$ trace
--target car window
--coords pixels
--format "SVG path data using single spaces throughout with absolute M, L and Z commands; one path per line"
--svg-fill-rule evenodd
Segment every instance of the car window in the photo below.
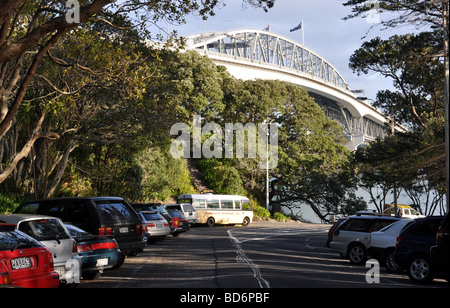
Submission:
M 370 232 L 370 229 L 371 221 L 367 220 L 359 219 L 349 219 L 346 224 L 341 227 L 341 230 L 349 231 L 362 232 Z
M 126 205 L 120 202 L 110 202 L 112 203 L 102 201 L 97 203 L 98 209 L 99 209 L 100 215 L 106 224 L 111 224 L 123 222 L 128 222 L 135 219 L 135 217 L 130 210 Z
M 375 220 L 372 224 L 370 228 L 370 232 L 374 232 L 378 231 L 383 228 L 392 224 L 396 221 L 392 220 Z
M 195 210 L 192 205 L 188 204 L 185 204 L 184 206 L 183 204 L 184 212 L 191 212 L 195 211 Z
M 160 214 L 156 213 L 141 213 L 141 214 L 145 219 L 147 221 L 156 220 L 160 220 L 164 219 Z
M 72 201 L 67 204 L 66 215 L 67 217 L 65 221 L 69 221 L 79 223 L 85 223 L 90 222 L 91 219 L 88 210 L 87 206 L 84 201 L 80 200 L 74 200 L 76 201 Z
M 89 235 L 89 233 L 73 225 L 67 224 L 65 224 L 65 225 L 69 232 L 72 237 L 77 237 L 82 236 Z
M 34 220 L 24 221 L 19 224 L 18 229 L 28 235 L 39 241 L 51 240 L 58 239 L 66 239 L 70 238 L 66 231 L 59 222 L 58 220 L 54 219 L 40 219 Z
M 42 247 L 43 245 L 34 239 L 17 230 L 5 232 L 0 232 L 0 251 L 12 250 L 22 248 L 22 249 L 27 248 L 31 248 Z
M 30 204 L 27 204 L 23 205 L 18 209 L 17 213 L 24 214 L 36 214 L 38 209 L 39 205 L 38 203 L 34 203 Z

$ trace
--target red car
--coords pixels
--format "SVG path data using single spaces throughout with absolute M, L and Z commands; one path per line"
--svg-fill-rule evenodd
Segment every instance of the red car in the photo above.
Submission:
M 20 231 L 15 229 L 15 225 L 5 224 L 0 224 L 0 285 L 3 284 L 28 288 L 57 288 L 59 285 L 59 275 L 53 271 L 53 259 L 50 252 L 47 248 L 37 241 Z

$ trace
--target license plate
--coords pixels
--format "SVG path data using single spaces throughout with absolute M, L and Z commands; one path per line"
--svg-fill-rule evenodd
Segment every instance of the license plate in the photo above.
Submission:
M 11 260 L 11 266 L 13 270 L 21 269 L 25 268 L 29 268 L 33 265 L 31 265 L 31 261 L 29 257 L 21 257 L 23 258 L 18 258 Z
M 128 233 L 129 231 L 128 227 L 121 227 L 120 229 L 119 227 L 119 232 L 122 233 Z
M 59 274 L 60 277 L 63 277 L 64 276 L 66 271 L 65 270 L 65 266 L 56 266 L 58 267 L 54 267 L 54 271 Z
M 97 259 L 96 267 L 97 266 L 104 266 L 108 265 L 108 258 L 100 258 L 102 259 Z

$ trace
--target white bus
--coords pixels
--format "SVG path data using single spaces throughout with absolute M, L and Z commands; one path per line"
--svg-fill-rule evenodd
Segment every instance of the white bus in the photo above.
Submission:
M 202 224 L 206 224 L 211 227 L 215 224 L 242 224 L 242 226 L 246 226 L 253 221 L 253 212 L 250 201 L 248 198 L 236 195 L 197 194 L 183 194 L 178 196 L 178 203 L 191 203 L 197 212 L 198 223 Z

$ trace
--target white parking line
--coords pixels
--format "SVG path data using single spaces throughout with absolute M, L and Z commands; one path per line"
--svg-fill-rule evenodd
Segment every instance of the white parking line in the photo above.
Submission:
M 250 258 L 248 258 L 242 249 L 240 245 L 242 242 L 232 235 L 231 229 L 227 231 L 227 232 L 234 246 L 236 247 L 237 251 L 237 256 L 236 258 L 238 262 L 242 262 L 250 266 L 254 274 L 255 279 L 258 281 L 260 288 L 270 288 L 270 286 L 269 282 L 262 277 L 260 272 L 258 268 L 253 262 Z

